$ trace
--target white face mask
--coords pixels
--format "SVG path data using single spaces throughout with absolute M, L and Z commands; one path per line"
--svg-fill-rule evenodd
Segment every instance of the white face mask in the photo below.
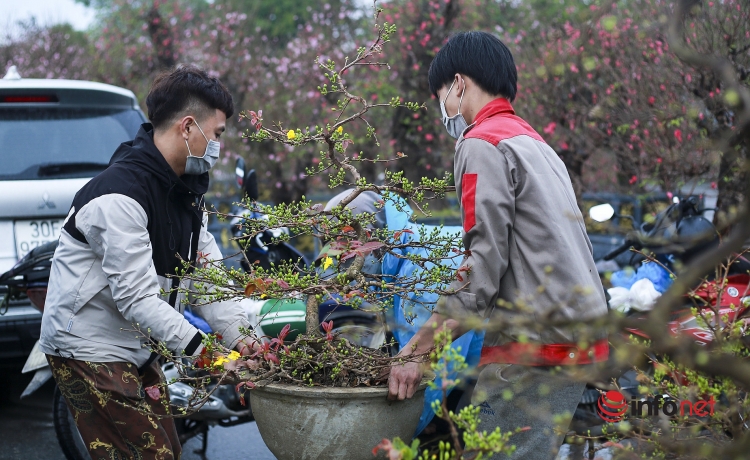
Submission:
M 444 100 L 439 101 L 442 114 L 442 121 L 447 131 L 450 136 L 457 139 L 468 126 L 468 124 L 461 113 L 460 109 L 464 93 L 460 97 L 458 109 L 458 113 L 452 117 L 448 117 L 445 106 L 445 101 L 450 93 L 457 80 L 454 80 L 449 89 Z
M 196 121 L 196 125 L 207 142 L 207 146 L 203 156 L 199 157 L 193 156 L 188 145 L 187 139 L 185 139 L 186 145 L 188 149 L 189 155 L 187 159 L 185 170 L 185 174 L 195 175 L 199 175 L 207 172 L 214 166 L 220 155 L 220 143 L 214 140 L 209 140 Z

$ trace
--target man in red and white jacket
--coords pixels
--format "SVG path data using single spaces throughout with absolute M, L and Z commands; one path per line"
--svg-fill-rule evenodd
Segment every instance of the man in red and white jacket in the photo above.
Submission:
M 402 350 L 402 355 L 424 352 L 433 346 L 434 325 L 445 324 L 457 336 L 468 323 L 473 327 L 487 319 L 490 326 L 485 339 L 480 372 L 471 403 L 482 406 L 480 431 L 499 427 L 504 432 L 527 426 L 531 429 L 514 435 L 510 441 L 518 447 L 512 459 L 552 459 L 563 440 L 552 419 L 568 424 L 586 385 L 567 376 L 559 367 L 587 365 L 608 358 L 608 344 L 603 332 L 583 331 L 564 324 L 593 320 L 607 313 L 605 294 L 593 260 L 592 249 L 567 171 L 557 154 L 527 122 L 515 115 L 511 102 L 515 99 L 517 74 L 511 53 L 501 41 L 486 32 L 467 32 L 454 35 L 437 54 L 429 70 L 429 87 L 439 100 L 445 127 L 457 139 L 454 172 L 462 215 L 466 256 L 452 286 L 456 293 L 440 298 L 431 319 Z M 395 399 L 411 398 L 423 374 L 417 362 L 392 366 L 389 382 L 390 396 Z

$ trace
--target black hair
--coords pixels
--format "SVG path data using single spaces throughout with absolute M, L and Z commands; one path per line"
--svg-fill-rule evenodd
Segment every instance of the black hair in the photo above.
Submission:
M 437 53 L 430 66 L 428 74 L 429 87 L 432 94 L 437 96 L 437 91 L 446 85 L 450 85 L 457 73 L 468 76 L 483 90 L 493 96 L 502 96 L 512 102 L 515 98 L 517 91 L 517 70 L 510 50 L 496 37 L 490 33 L 479 31 L 455 33 Z
M 234 111 L 233 99 L 226 87 L 220 82 L 218 78 L 209 76 L 206 72 L 194 66 L 181 66 L 173 70 L 159 75 L 154 81 L 146 100 L 149 118 L 155 129 L 161 128 L 180 117 L 187 115 L 192 115 L 201 120 L 210 116 L 217 109 L 225 113 L 226 117 L 230 118 Z

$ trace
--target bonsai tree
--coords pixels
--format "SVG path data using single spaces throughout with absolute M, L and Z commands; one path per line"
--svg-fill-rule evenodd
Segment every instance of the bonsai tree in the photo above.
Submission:
M 464 256 L 458 235 L 447 236 L 435 229 L 371 229 L 375 214 L 354 212 L 346 207 L 366 190 L 381 195 L 378 206 L 407 210 L 407 203 L 420 212 L 429 214 L 429 201 L 452 192 L 450 177 L 412 181 L 394 165 L 406 154 L 366 156 L 354 141 L 360 142 L 353 132 L 363 128 L 366 139 L 379 147 L 378 130 L 368 122 L 371 111 L 397 109 L 419 112 L 425 105 L 395 97 L 384 103 L 358 94 L 355 83 L 359 73 L 388 69 L 383 49 L 397 29 L 390 23 L 377 23 L 374 42 L 357 48 L 344 62 L 321 58 L 315 61 L 329 82 L 317 88 L 320 96 L 335 99 L 335 118 L 331 123 L 302 127 L 264 120 L 274 108 L 242 112 L 241 117 L 251 125 L 243 136 L 253 142 L 277 142 L 291 151 L 310 144 L 319 147 L 319 155 L 307 174 L 327 177 L 330 187 L 347 186 L 353 191 L 330 210 L 307 199 L 270 207 L 246 200 L 241 205 L 266 217 L 262 219 L 244 218 L 242 242 L 268 230 L 285 227 L 295 235 L 309 235 L 330 243 L 316 263 L 320 269 L 300 269 L 295 263 L 279 264 L 265 270 L 257 266 L 246 272 L 227 268 L 220 262 L 200 259 L 197 267 L 185 267 L 184 275 L 193 281 L 191 295 L 200 302 L 243 298 L 302 299 L 306 302 L 307 330 L 293 343 L 286 343 L 287 327 L 276 337 L 263 339 L 247 331 L 249 341 L 258 344 L 245 369 L 223 365 L 246 359 L 223 348 L 214 336 L 206 337 L 204 353 L 187 363 L 162 351 L 180 367 L 184 380 L 193 382 L 197 388 L 187 412 L 198 409 L 210 392 L 202 390 L 206 377 L 193 377 L 190 372 L 196 365 L 215 373 L 220 382 L 231 382 L 247 389 L 273 381 L 302 385 L 354 386 L 383 384 L 386 380 L 386 370 L 395 359 L 379 351 L 359 348 L 332 334 L 333 323 L 320 323 L 317 305 L 328 299 L 383 312 L 393 308 L 393 298 L 421 293 L 451 295 L 446 286 L 463 272 L 448 268 L 449 261 Z M 741 340 L 747 333 L 742 317 L 727 317 L 716 327 L 718 313 L 695 298 L 701 287 L 715 289 L 718 297 L 726 286 L 727 272 L 722 270 L 711 284 L 705 277 L 706 271 L 726 263 L 750 235 L 750 225 L 735 225 L 719 249 L 701 256 L 678 273 L 673 284 L 643 321 L 613 313 L 603 321 L 609 328 L 614 357 L 619 364 L 639 368 L 644 398 L 668 395 L 675 400 L 712 396 L 720 403 L 709 417 L 676 416 L 646 424 L 619 424 L 603 431 L 613 446 L 625 446 L 624 439 L 644 439 L 656 454 L 678 453 L 714 458 L 742 458 L 750 441 L 746 424 L 746 392 L 750 384 L 750 368 L 743 358 L 748 354 Z M 731 152 L 741 142 L 746 142 L 750 131 L 750 95 L 731 65 L 720 58 L 702 56 L 689 48 L 684 27 L 691 14 L 686 1 L 677 4 L 668 34 L 671 51 L 687 64 L 708 67 L 719 74 L 735 110 L 734 129 L 729 143 L 719 145 Z M 439 445 L 440 458 L 469 458 L 493 452 L 511 452 L 512 433 L 476 433 L 479 410 L 471 406 L 458 414 L 450 413 L 445 403 L 434 405 L 435 412 L 451 426 L 451 442 Z M 685 299 L 695 299 L 696 320 L 711 331 L 715 346 L 703 347 L 669 330 L 669 315 L 685 305 Z M 452 353 L 448 336 L 439 333 L 435 349 L 426 356 L 413 356 L 408 359 L 430 360 L 446 391 L 452 383 L 447 377 L 449 365 L 462 367 L 462 358 Z M 364 270 L 366 258 L 388 256 L 407 259 L 419 267 L 411 276 L 396 279 Z M 419 445 L 385 439 L 378 447 L 394 458 L 429 458 Z M 467 323 L 465 327 L 495 330 L 511 327 L 534 327 L 536 319 L 515 319 L 512 324 L 498 319 L 486 324 Z M 361 172 L 364 164 L 385 168 L 382 182 Z M 620 333 L 637 327 L 649 338 L 636 340 Z M 744 209 L 732 223 L 747 223 L 747 197 Z M 606 377 L 591 374 L 579 377 L 588 381 Z M 598 324 L 555 325 L 577 327 L 602 326 Z M 578 437 L 582 442 L 594 436 Z

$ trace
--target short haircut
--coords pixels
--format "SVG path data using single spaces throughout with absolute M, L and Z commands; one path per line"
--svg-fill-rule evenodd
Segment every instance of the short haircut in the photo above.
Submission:
M 181 66 L 171 71 L 163 73 L 155 79 L 146 100 L 149 118 L 155 130 L 163 127 L 183 116 L 192 115 L 201 120 L 208 118 L 218 109 L 225 113 L 226 117 L 230 118 L 234 111 L 233 99 L 226 87 L 220 82 L 218 78 L 209 76 L 206 72 L 194 66 Z
M 517 91 L 517 70 L 510 50 L 496 37 L 490 33 L 479 31 L 471 31 L 458 33 L 452 36 L 436 55 L 430 66 L 428 74 L 429 87 L 433 95 L 437 96 L 437 91 L 446 85 L 450 85 L 456 74 L 462 74 L 468 76 L 483 90 L 493 96 L 501 96 L 512 102 L 515 98 Z

